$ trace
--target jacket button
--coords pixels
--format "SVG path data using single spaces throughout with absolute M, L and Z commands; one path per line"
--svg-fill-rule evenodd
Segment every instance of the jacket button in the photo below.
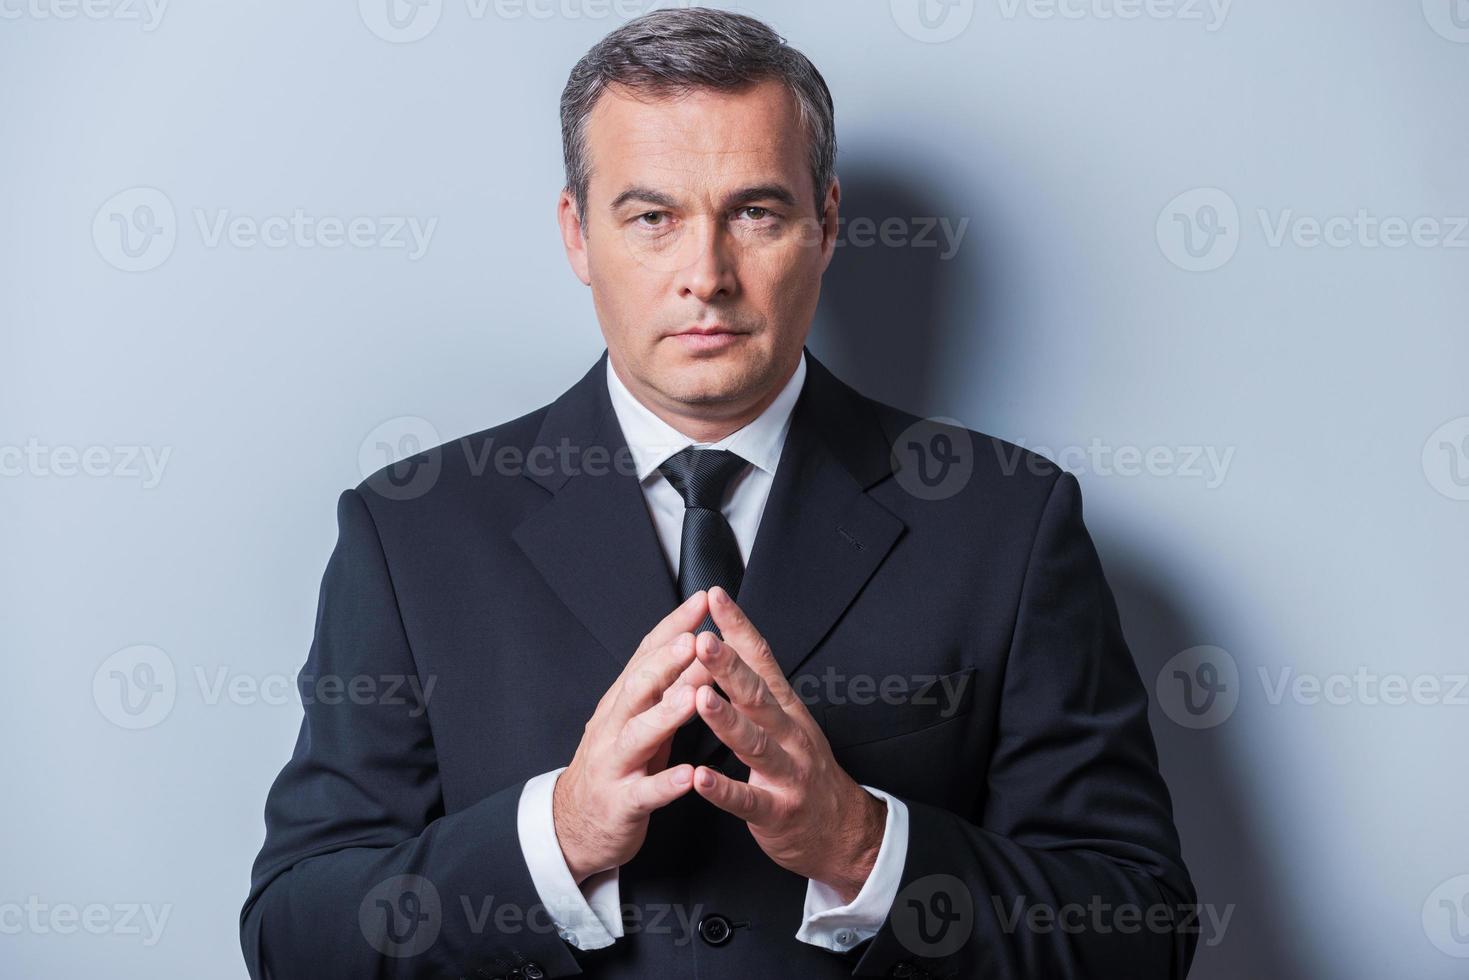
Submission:
M 544 980 L 545 975 L 542 969 L 535 962 L 527 962 L 522 968 L 522 973 L 526 980 Z
M 711 946 L 719 946 L 728 942 L 732 935 L 732 929 L 730 921 L 721 914 L 710 914 L 701 919 L 697 928 L 702 939 Z

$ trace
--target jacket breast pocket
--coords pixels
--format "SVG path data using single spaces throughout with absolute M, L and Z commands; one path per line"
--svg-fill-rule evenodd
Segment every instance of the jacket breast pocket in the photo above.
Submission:
M 971 667 L 935 677 L 915 678 L 915 683 L 895 696 L 890 692 L 885 695 L 880 689 L 870 697 L 825 705 L 820 718 L 821 726 L 832 748 L 870 743 L 922 731 L 955 721 L 967 715 L 974 707 L 976 668 Z

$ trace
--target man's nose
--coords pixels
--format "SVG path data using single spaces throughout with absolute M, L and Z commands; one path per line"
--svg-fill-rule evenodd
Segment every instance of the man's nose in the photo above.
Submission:
M 738 288 L 735 257 L 732 244 L 719 222 L 710 220 L 693 223 L 688 233 L 691 239 L 687 242 L 687 262 L 678 270 L 676 284 L 680 296 L 690 296 L 703 302 L 710 302 L 718 298 L 728 298 L 734 295 Z

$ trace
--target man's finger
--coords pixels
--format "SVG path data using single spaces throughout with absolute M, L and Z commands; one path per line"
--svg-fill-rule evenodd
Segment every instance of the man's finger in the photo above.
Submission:
M 672 736 L 674 732 L 696 712 L 694 690 L 685 685 L 670 689 L 668 695 L 656 704 L 631 718 L 620 730 L 616 748 L 625 770 L 644 764 L 651 758 L 662 743 Z
M 722 642 L 712 633 L 703 633 L 696 638 L 698 662 L 704 665 L 739 712 L 770 731 L 777 738 L 784 739 L 792 726 L 792 721 L 765 681 L 737 652 L 731 644 Z
M 749 618 L 721 586 L 716 586 L 710 590 L 708 603 L 711 616 L 727 644 L 733 646 L 740 657 L 763 679 L 780 704 L 789 708 L 790 702 L 797 699 L 769 645 Z
M 775 811 L 775 799 L 769 791 L 752 786 L 746 782 L 733 780 L 716 770 L 701 766 L 695 771 L 694 784 L 697 793 L 715 805 L 737 817 L 757 826 L 772 824 Z
M 601 712 L 618 700 L 628 672 L 640 664 L 660 648 L 671 643 L 682 633 L 692 633 L 703 621 L 708 611 L 708 592 L 701 590 L 692 594 L 682 603 L 676 607 L 647 634 L 627 662 L 622 673 L 599 700 L 597 711 Z
M 679 798 L 689 790 L 694 768 L 686 763 L 643 777 L 630 784 L 629 795 L 632 809 L 639 814 L 647 815 Z
M 698 693 L 698 711 L 713 733 L 750 769 L 772 779 L 787 780 L 794 776 L 795 768 L 793 760 L 769 730 L 741 714 L 709 687 L 702 687 Z
M 680 636 L 671 643 L 652 652 L 637 665 L 629 665 L 620 679 L 621 688 L 612 708 L 608 719 L 613 731 L 619 730 L 633 717 L 661 700 L 665 692 L 694 659 L 694 641 L 690 634 Z
M 715 680 L 706 667 L 696 660 L 688 666 L 678 680 L 678 685 L 686 684 L 695 689 L 704 685 L 713 685 Z
M 708 612 L 709 605 L 708 592 L 701 590 L 689 596 L 685 601 L 675 608 L 648 633 L 630 659 L 629 666 L 659 648 L 672 642 L 680 633 L 695 631 Z

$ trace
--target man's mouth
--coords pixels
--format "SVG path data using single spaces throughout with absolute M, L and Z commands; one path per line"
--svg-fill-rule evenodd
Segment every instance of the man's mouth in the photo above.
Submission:
M 740 332 L 721 324 L 715 324 L 706 326 L 697 326 L 691 327 L 679 332 L 676 336 L 685 336 L 690 335 L 707 336 L 716 334 L 731 333 L 738 333 Z
M 686 350 L 692 352 L 705 352 L 722 350 L 738 342 L 746 334 L 720 324 L 691 327 L 672 335 L 672 339 Z

